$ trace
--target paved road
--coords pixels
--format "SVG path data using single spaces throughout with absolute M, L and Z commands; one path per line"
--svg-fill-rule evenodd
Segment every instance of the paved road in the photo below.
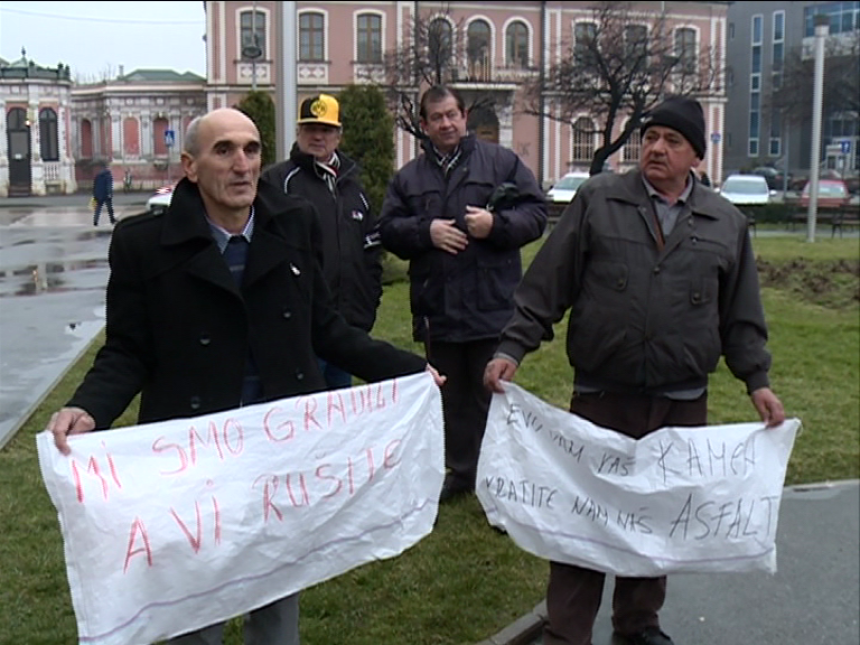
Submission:
M 777 538 L 778 572 L 772 576 L 765 574 L 686 574 L 670 576 L 667 601 L 661 616 L 663 627 L 678 645 L 857 645 L 860 641 L 860 482 L 855 481 L 786 488 L 781 506 Z M 593 638 L 593 645 L 613 645 L 610 615 L 612 580 L 608 579 Z M 532 645 L 542 644 L 539 638 Z

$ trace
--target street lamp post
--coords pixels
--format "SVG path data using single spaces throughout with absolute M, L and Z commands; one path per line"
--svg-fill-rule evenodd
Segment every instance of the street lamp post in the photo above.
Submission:
M 829 33 L 829 19 L 827 15 L 817 13 L 814 17 L 814 35 L 815 41 L 813 111 L 812 130 L 811 162 L 808 211 L 807 216 L 807 242 L 815 242 L 819 179 L 823 96 L 824 56 L 824 49 L 825 41 Z
M 296 1 L 280 1 L 275 4 L 276 26 L 278 36 L 276 41 L 278 52 L 276 70 L 277 74 L 275 107 L 276 111 L 276 152 L 278 160 L 287 158 L 294 139 L 297 108 L 297 90 Z

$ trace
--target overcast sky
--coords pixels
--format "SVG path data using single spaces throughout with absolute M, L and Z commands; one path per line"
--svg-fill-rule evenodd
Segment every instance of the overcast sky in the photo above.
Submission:
M 180 73 L 190 71 L 205 77 L 205 12 L 201 1 L 152 2 L 148 1 L 84 2 L 16 2 L 0 1 L 0 57 L 9 62 L 19 60 L 23 46 L 28 58 L 40 66 L 54 67 L 61 62 L 70 66 L 72 78 L 83 82 L 99 80 L 107 73 L 116 74 L 122 65 L 126 74 L 138 68 L 172 69 Z

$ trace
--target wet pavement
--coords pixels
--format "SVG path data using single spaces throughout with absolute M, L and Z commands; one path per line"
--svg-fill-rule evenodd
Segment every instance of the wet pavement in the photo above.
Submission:
M 0 200 L 0 448 L 7 443 L 104 326 L 105 287 L 108 275 L 107 253 L 112 227 L 104 211 L 99 226 L 94 228 L 86 197 L 79 196 L 37 197 Z M 147 194 L 133 194 L 115 198 L 115 214 L 119 218 L 142 212 Z

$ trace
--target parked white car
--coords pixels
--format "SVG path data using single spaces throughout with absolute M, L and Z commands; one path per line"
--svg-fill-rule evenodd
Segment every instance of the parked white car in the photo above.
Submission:
M 764 205 L 769 203 L 772 191 L 768 186 L 766 178 L 760 175 L 749 175 L 735 174 L 726 178 L 721 188 L 720 193 L 735 205 L 742 206 Z
M 558 182 L 553 185 L 547 193 L 547 200 L 551 202 L 568 203 L 572 201 L 578 189 L 589 177 L 588 172 L 570 172 L 563 176 Z
M 173 185 L 164 186 L 156 190 L 155 194 L 150 197 L 146 203 L 147 212 L 152 212 L 158 214 L 163 213 L 166 211 L 170 204 L 175 184 Z

